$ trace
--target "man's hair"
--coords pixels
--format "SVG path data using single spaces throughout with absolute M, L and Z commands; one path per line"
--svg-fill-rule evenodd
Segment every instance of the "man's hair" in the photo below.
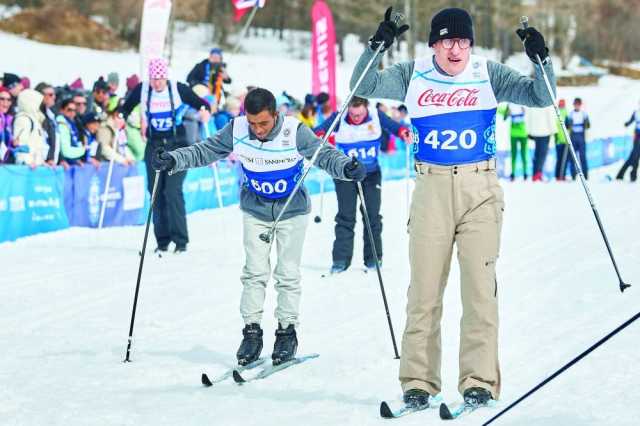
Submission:
M 399 111 L 406 114 L 407 112 L 408 114 L 408 110 L 407 107 L 403 104 L 398 107 L 398 111 Z
M 367 99 L 356 96 L 354 96 L 349 103 L 350 108 L 351 107 L 357 107 L 363 105 L 368 108 L 369 102 Z
M 578 97 L 576 97 L 573 102 L 575 104 L 582 104 L 582 99 Z
M 276 113 L 276 101 L 274 95 L 268 90 L 261 88 L 256 88 L 250 91 L 249 91 L 244 100 L 244 108 L 246 113 L 254 115 L 266 110 L 272 114 Z
M 34 90 L 39 91 L 37 92 L 43 93 L 46 89 L 53 88 L 53 86 L 45 82 L 40 82 L 35 86 Z
M 64 99 L 63 99 L 60 105 L 60 110 L 64 110 L 67 106 L 73 103 L 74 103 L 73 98 L 66 98 Z

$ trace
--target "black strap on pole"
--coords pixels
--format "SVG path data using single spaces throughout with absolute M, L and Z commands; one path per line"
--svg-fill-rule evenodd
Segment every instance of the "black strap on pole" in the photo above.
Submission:
M 597 348 L 606 342 L 615 335 L 634 322 L 640 317 L 640 311 L 633 316 L 596 343 L 583 352 L 578 356 L 562 367 L 533 388 L 503 410 L 483 424 L 483 426 L 487 426 L 503 415 L 551 381 L 575 364 L 577 363 Z
M 400 356 L 398 352 L 395 336 L 390 315 L 382 278 L 377 252 L 374 239 L 369 220 L 369 218 L 365 203 L 363 191 L 361 182 L 356 182 L 358 194 L 360 200 L 363 217 L 369 238 L 375 260 L 376 269 L 380 288 L 382 296 L 387 319 L 392 340 L 395 357 L 395 359 L 400 359 Z

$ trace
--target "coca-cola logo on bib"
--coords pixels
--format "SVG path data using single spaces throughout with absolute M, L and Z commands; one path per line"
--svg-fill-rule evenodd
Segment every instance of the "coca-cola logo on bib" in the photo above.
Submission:
M 458 89 L 452 92 L 446 92 L 440 93 L 436 92 L 432 89 L 428 89 L 420 95 L 417 101 L 419 106 L 457 107 L 467 107 L 476 106 L 478 102 L 477 94 L 479 93 L 479 89 Z

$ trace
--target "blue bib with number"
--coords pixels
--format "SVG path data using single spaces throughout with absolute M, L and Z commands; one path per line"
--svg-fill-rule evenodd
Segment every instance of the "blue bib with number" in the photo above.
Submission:
M 465 70 L 457 76 L 446 76 L 437 71 L 432 58 L 416 59 L 414 67 L 414 73 L 410 82 L 405 100 L 413 128 L 415 157 L 417 161 L 443 165 L 450 165 L 472 163 L 492 158 L 496 153 L 495 130 L 495 120 L 497 101 L 489 80 L 486 59 L 472 55 Z
M 568 113 L 569 121 L 571 125 L 571 133 L 584 133 L 585 129 L 586 113 L 583 111 L 577 111 L 573 110 Z
M 378 169 L 378 158 L 382 136 L 382 130 L 378 113 L 375 109 L 369 107 L 368 116 L 363 123 L 356 125 L 349 123 L 346 114 L 342 116 L 338 130 L 334 133 L 335 137 L 336 147 L 349 156 L 357 158 L 359 162 L 365 166 L 368 173 Z
M 273 140 L 262 142 L 256 139 L 251 139 L 248 122 L 245 116 L 234 118 L 233 125 L 234 153 L 242 164 L 244 175 L 243 184 L 245 188 L 263 197 L 270 199 L 277 199 L 289 196 L 303 172 L 303 158 L 297 150 L 296 139 L 297 128 L 300 122 L 292 117 L 283 117 L 283 122 L 280 132 Z

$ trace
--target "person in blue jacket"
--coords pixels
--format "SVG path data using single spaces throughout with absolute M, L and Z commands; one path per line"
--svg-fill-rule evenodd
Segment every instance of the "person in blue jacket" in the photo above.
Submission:
M 375 250 L 381 262 L 382 258 L 382 244 L 381 240 L 382 218 L 380 214 L 381 198 L 381 175 L 378 159 L 382 138 L 383 130 L 397 135 L 407 142 L 411 141 L 409 129 L 394 121 L 382 112 L 370 107 L 367 99 L 355 97 L 349 103 L 348 112 L 341 119 L 334 132 L 336 148 L 355 158 L 367 168 L 367 176 L 362 182 L 364 198 L 375 243 Z M 335 237 L 332 254 L 333 262 L 331 273 L 343 272 L 350 266 L 353 254 L 354 236 L 354 229 L 356 222 L 357 188 L 356 183 L 334 179 L 335 187 L 338 203 L 338 212 L 336 216 Z M 368 269 L 375 268 L 375 257 L 366 230 L 364 234 L 364 263 Z M 335 113 L 314 129 L 317 134 L 323 134 L 329 129 L 337 114 Z
M 586 152 L 586 132 L 590 127 L 590 121 L 587 113 L 582 109 L 582 102 L 581 98 L 575 98 L 573 103 L 574 109 L 570 111 L 565 119 L 565 124 L 570 132 L 570 136 L 584 175 L 584 179 L 588 179 L 588 171 L 589 171 Z M 575 180 L 577 173 L 577 168 L 572 158 L 569 158 L 569 162 L 568 162 L 572 179 Z

